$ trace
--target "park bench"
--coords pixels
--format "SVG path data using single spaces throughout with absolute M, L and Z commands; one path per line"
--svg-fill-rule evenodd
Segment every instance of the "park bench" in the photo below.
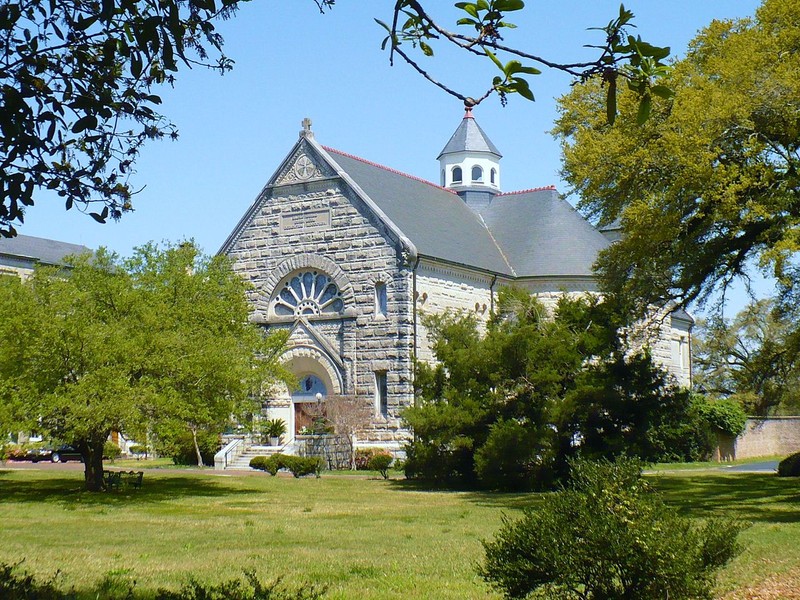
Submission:
M 142 484 L 144 471 L 118 471 L 104 470 L 103 475 L 106 491 L 118 490 L 124 487 L 131 487 L 135 489 L 140 489 Z

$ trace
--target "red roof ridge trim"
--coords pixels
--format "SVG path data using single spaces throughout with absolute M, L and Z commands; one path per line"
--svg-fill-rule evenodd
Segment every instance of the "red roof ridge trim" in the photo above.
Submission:
M 542 191 L 556 191 L 555 185 L 549 185 L 545 186 L 527 189 L 515 191 L 499 193 L 498 196 L 504 196 L 521 194 Z
M 358 156 L 341 151 L 334 148 L 322 145 L 322 148 L 327 151 L 344 156 L 387 171 L 431 186 L 435 188 L 449 192 L 458 195 L 454 191 L 443 187 L 425 179 L 405 173 L 387 166 L 362 158 Z

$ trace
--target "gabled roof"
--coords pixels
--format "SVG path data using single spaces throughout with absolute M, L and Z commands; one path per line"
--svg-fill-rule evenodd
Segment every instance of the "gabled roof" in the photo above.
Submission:
M 499 158 L 503 157 L 500 152 L 477 123 L 473 117 L 471 111 L 467 110 L 461 122 L 448 142 L 437 158 L 437 160 L 446 154 L 465 152 L 485 152 L 494 154 Z
M 520 277 L 561 276 L 592 276 L 592 267 L 600 251 L 609 245 L 609 241 L 586 220 L 551 187 L 497 195 L 481 213 L 486 224 L 516 273 Z
M 21 235 L 11 238 L 0 238 L 0 255 L 24 259 L 28 259 L 32 261 L 50 265 L 63 265 L 64 258 L 69 255 L 93 252 L 85 246 L 37 237 Z
M 419 254 L 498 273 L 514 276 L 514 272 L 480 217 L 469 208 L 457 194 L 431 183 L 370 162 L 334 149 L 325 147 L 331 158 L 370 198 L 402 233 L 412 241 Z

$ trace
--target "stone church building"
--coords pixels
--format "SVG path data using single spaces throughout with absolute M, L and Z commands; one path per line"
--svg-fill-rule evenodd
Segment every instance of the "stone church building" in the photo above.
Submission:
M 270 331 L 289 330 L 289 341 L 284 360 L 301 383 L 298 390 L 286 390 L 268 402 L 268 416 L 286 420 L 289 441 L 311 423 L 312 405 L 330 395 L 354 395 L 372 400 L 374 408 L 372 428 L 360 443 L 395 449 L 408 435 L 399 418 L 400 409 L 413 403 L 413 358 L 433 359 L 420 315 L 450 310 L 473 312 L 480 322 L 489 318 L 501 286 L 516 285 L 551 303 L 561 293 L 590 293 L 598 291 L 591 269 L 598 253 L 618 236 L 618 230 L 600 231 L 581 216 L 553 187 L 502 192 L 501 154 L 468 111 L 439 155 L 441 179 L 438 185 L 317 143 L 307 119 L 298 140 L 219 251 L 234 259 L 234 268 L 252 284 L 253 319 Z M 690 384 L 690 349 L 691 317 L 678 310 L 662 321 L 652 352 L 684 386 Z

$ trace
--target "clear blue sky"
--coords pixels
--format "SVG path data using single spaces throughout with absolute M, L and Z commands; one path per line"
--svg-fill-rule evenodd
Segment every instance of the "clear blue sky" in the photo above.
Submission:
M 383 34 L 372 18 L 390 19 L 393 1 L 339 0 L 331 12 L 320 16 L 312 0 L 256 0 L 243 6 L 236 18 L 219 24 L 227 54 L 237 62 L 233 72 L 223 76 L 201 69 L 181 71 L 174 89 L 162 88 L 163 112 L 179 127 L 180 140 L 151 143 L 144 148 L 133 182 L 145 189 L 134 199 L 135 212 L 102 226 L 74 209 L 66 213 L 58 200 L 42 197 L 28 213 L 20 233 L 98 247 L 103 245 L 124 255 L 145 242 L 194 238 L 206 252 L 215 253 L 295 142 L 303 117 L 311 117 L 318 142 L 427 179 L 438 181 L 437 156 L 463 116 L 462 104 L 422 79 L 402 63 L 390 68 L 387 54 L 379 49 Z M 536 103 L 513 97 L 504 109 L 496 98 L 486 101 L 475 110 L 476 119 L 504 155 L 501 165 L 504 191 L 555 184 L 563 193 L 567 188 L 559 177 L 560 156 L 557 142 L 547 133 L 556 115 L 554 99 L 569 90 L 570 78 L 554 72 L 531 78 Z M 506 42 L 561 61 L 586 59 L 584 44 L 602 42 L 601 33 L 586 28 L 603 25 L 618 13 L 618 0 L 528 0 L 526 9 L 512 20 L 520 26 L 506 35 Z M 755 0 L 631 0 L 624 4 L 636 14 L 637 33 L 652 43 L 671 46 L 674 55 L 681 57 L 694 34 L 713 19 L 751 16 L 759 3 Z M 436 76 L 476 96 L 494 74 L 485 60 L 443 52 L 427 62 Z M 456 15 L 450 0 L 427 0 L 452 25 Z

